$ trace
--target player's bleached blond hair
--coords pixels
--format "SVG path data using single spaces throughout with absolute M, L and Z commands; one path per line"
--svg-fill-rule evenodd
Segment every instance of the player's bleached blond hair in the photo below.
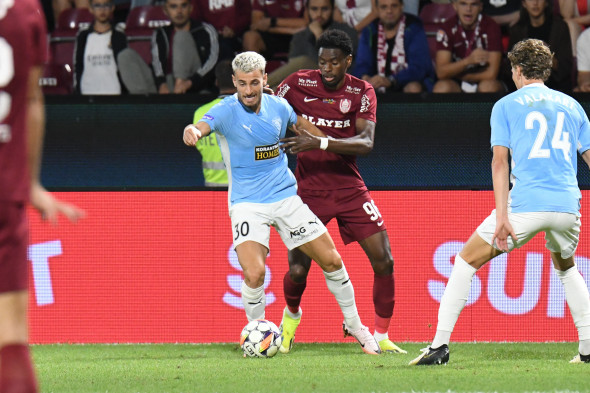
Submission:
M 553 61 L 553 54 L 550 49 L 543 41 L 536 39 L 526 39 L 515 44 L 513 48 L 507 55 L 512 67 L 520 66 L 524 77 L 529 80 L 536 79 L 546 81 L 549 77 L 551 72 Z
M 232 62 L 232 67 L 234 74 L 238 71 L 246 73 L 252 72 L 256 70 L 260 70 L 263 75 L 265 73 L 266 61 L 264 57 L 258 53 L 252 51 L 248 51 L 236 55 Z

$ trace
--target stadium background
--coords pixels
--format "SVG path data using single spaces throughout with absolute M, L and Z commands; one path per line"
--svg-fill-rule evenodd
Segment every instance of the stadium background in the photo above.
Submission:
M 77 225 L 41 226 L 38 217 L 31 213 L 31 339 L 32 343 L 199 342 L 235 342 L 246 320 L 239 297 L 240 270 L 231 246 L 232 235 L 227 210 L 227 192 L 204 190 L 199 154 L 182 144 L 181 133 L 196 108 L 211 97 L 54 97 L 47 98 L 47 131 L 44 154 L 43 183 L 88 211 L 89 217 Z M 360 169 L 387 224 L 395 261 L 396 283 L 396 307 L 389 335 L 396 341 L 429 341 L 434 333 L 439 301 L 455 255 L 478 224 L 494 208 L 490 174 L 489 115 L 497 95 L 404 96 L 380 99 L 375 149 L 370 155 L 359 159 Z M 518 251 L 496 259 L 477 273 L 466 309 L 459 320 L 453 339 L 459 341 L 577 341 L 577 337 L 559 280 L 555 276 L 541 235 Z M 297 333 L 297 341 L 320 342 L 341 341 L 341 314 L 318 268 L 314 266 L 303 302 L 304 320 Z M 356 244 L 343 247 L 334 224 L 329 226 L 356 289 L 357 303 L 363 322 L 373 328 L 372 274 L 362 250 Z M 267 273 L 267 318 L 279 323 L 283 307 L 282 278 L 286 269 L 286 249 L 273 233 Z M 576 261 L 586 280 L 590 284 L 590 246 L 584 217 L 590 209 L 590 192 L 583 191 L 583 228 Z M 579 162 L 579 179 L 582 189 L 590 186 L 590 172 Z M 581 100 L 588 113 L 590 100 Z

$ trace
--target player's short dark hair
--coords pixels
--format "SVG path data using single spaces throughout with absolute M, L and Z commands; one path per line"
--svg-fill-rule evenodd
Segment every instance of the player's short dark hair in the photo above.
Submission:
M 515 44 L 513 48 L 507 55 L 512 67 L 520 66 L 524 77 L 529 80 L 534 79 L 539 79 L 545 81 L 549 78 L 551 72 L 553 61 L 553 54 L 547 45 L 543 41 L 536 39 L 526 39 Z
M 404 1 L 402 0 L 398 0 L 400 4 L 404 4 Z M 379 0 L 376 0 L 376 4 L 378 7 L 379 1 Z
M 217 82 L 218 88 L 221 90 L 226 89 L 230 89 L 234 88 L 232 77 L 233 73 L 232 64 L 231 60 L 223 60 L 219 61 L 215 68 L 215 75 Z
M 353 51 L 353 44 L 351 38 L 344 31 L 335 29 L 328 29 L 319 37 L 316 43 L 316 47 L 319 51 L 320 48 L 329 49 L 339 49 L 347 56 L 352 55 Z

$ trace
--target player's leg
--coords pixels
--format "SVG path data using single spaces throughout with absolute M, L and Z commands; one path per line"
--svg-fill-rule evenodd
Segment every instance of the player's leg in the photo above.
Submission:
M 388 336 L 388 332 L 393 312 L 395 301 L 395 293 L 393 260 L 388 236 L 386 231 L 380 231 L 359 242 L 370 262 L 374 272 L 373 293 L 373 301 L 375 309 L 375 329 L 374 336 L 383 352 L 398 353 L 408 353 L 400 348 L 391 341 Z
M 336 298 L 345 319 L 345 324 L 360 343 L 366 353 L 380 353 L 379 346 L 366 327 L 362 325 L 357 309 L 354 294 L 354 290 L 340 256 L 326 228 L 313 212 L 304 204 L 299 196 L 293 196 L 282 201 L 273 211 L 276 227 L 283 241 L 289 250 L 298 249 L 317 262 L 323 271 L 328 288 Z
M 350 335 L 356 338 L 359 342 L 364 352 L 370 354 L 376 354 L 381 353 L 380 347 L 367 327 L 363 325 L 360 319 L 356 305 L 353 286 L 339 254 L 336 249 L 332 239 L 326 231 L 319 237 L 311 241 L 300 246 L 299 249 L 312 259 L 317 262 L 324 272 L 325 277 L 328 288 L 335 297 L 342 311 L 344 318 L 343 328 L 346 335 Z
M 266 302 L 264 289 L 265 267 L 265 260 L 268 253 L 268 248 L 259 243 L 252 241 L 247 241 L 237 246 L 235 250 L 240 264 L 243 270 L 244 278 L 241 288 L 242 299 L 247 317 L 249 321 L 256 319 L 265 319 L 265 308 Z
M 477 270 L 492 258 L 503 253 L 493 247 L 475 232 L 466 243 L 462 251 L 456 256 L 454 265 L 439 306 L 437 330 L 431 345 L 425 349 L 421 355 L 411 361 L 409 365 L 421 365 L 446 364 L 449 359 L 449 350 L 448 346 L 452 332 L 460 314 L 467 301 L 473 276 Z
M 266 300 L 264 289 L 265 269 L 265 262 L 269 249 L 271 219 L 268 212 L 273 210 L 271 204 L 239 203 L 230 208 L 230 217 L 234 234 L 233 242 L 238 259 L 243 270 L 244 280 L 241 287 L 241 293 L 246 315 L 249 321 L 256 319 L 264 319 Z
M 546 231 L 547 248 L 551 251 L 551 255 L 556 275 L 558 276 L 564 288 L 567 303 L 578 332 L 579 340 L 578 353 L 571 362 L 573 363 L 590 362 L 590 294 L 584 279 L 576 267 L 573 254 L 577 247 L 581 223 L 579 217 L 565 213 L 549 213 L 553 215 L 551 219 L 552 229 Z
M 467 301 L 473 277 L 478 269 L 493 258 L 503 253 L 492 245 L 492 238 L 494 234 L 496 225 L 495 209 L 491 215 L 487 217 L 472 235 L 455 259 L 454 265 L 439 306 L 437 330 L 432 343 L 422 354 L 410 362 L 411 365 L 426 365 L 447 363 L 449 359 L 449 351 L 448 346 L 452 332 L 460 314 Z M 508 249 L 512 250 L 525 244 L 541 230 L 546 225 L 544 221 L 538 218 L 537 213 L 527 213 L 515 214 L 509 213 L 509 219 L 519 240 L 516 244 L 510 236 L 508 240 Z
M 307 277 L 311 264 L 311 259 L 304 253 L 298 249 L 293 249 L 288 252 L 289 269 L 286 273 L 283 280 L 284 296 L 286 301 L 286 305 L 280 327 L 282 333 L 283 339 L 280 349 L 281 353 L 288 353 L 293 345 L 296 330 L 301 320 L 302 312 L 300 307 L 301 299 L 307 284 Z
M 0 392 L 37 392 L 36 382 L 28 345 L 28 321 L 27 317 L 28 297 L 28 264 L 27 257 L 28 235 L 28 224 L 26 220 L 25 207 L 19 204 L 12 204 L 2 203 L 0 207 Z

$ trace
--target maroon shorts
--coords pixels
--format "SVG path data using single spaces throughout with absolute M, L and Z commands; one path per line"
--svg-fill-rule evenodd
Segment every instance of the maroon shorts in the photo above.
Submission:
M 27 257 L 28 239 L 28 222 L 26 214 L 26 208 L 24 203 L 0 201 L 0 293 L 24 290 L 28 289 L 28 264 Z
M 326 226 L 331 219 L 336 218 L 339 228 L 342 240 L 346 244 L 363 240 L 378 232 L 386 230 L 383 218 L 371 197 L 366 187 L 355 188 L 332 190 L 303 190 L 299 189 L 298 193 L 303 200 Z

